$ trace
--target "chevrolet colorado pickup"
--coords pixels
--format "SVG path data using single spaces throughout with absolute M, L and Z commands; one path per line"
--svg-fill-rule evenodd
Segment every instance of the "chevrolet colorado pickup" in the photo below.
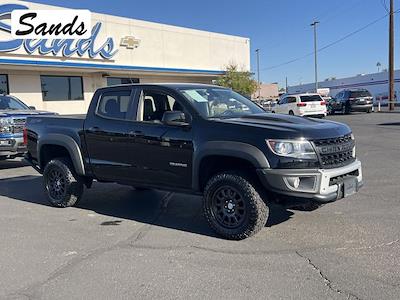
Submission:
M 72 206 L 81 198 L 84 187 L 90 188 L 93 180 L 130 185 L 140 189 L 150 188 L 203 195 L 204 215 L 210 226 L 219 234 L 228 239 L 243 239 L 256 233 L 265 226 L 269 213 L 268 205 L 275 195 L 284 195 L 318 203 L 327 203 L 356 193 L 363 184 L 361 164 L 355 155 L 355 143 L 353 134 L 348 126 L 336 122 L 293 116 L 267 113 L 254 103 L 229 89 L 211 85 L 189 84 L 138 84 L 100 88 L 95 93 L 86 116 L 40 116 L 27 118 L 27 159 L 37 171 L 43 174 L 45 192 L 50 203 L 58 207 Z
M 28 106 L 20 100 L 13 96 L 0 94 L 0 161 L 9 158 L 13 158 L 17 156 L 22 156 L 26 150 L 26 146 L 23 142 L 23 128 L 24 128 L 27 116 L 34 115 L 42 115 L 53 114 L 51 113 L 37 110 L 33 107 Z

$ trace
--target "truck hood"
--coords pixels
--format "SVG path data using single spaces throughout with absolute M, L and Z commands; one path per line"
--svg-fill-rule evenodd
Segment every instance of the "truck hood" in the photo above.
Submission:
M 268 113 L 258 114 L 248 115 L 236 118 L 222 119 L 217 120 L 220 122 L 234 124 L 251 127 L 264 128 L 281 134 L 282 138 L 296 138 L 303 137 L 307 139 L 321 139 L 339 137 L 351 133 L 351 129 L 347 125 L 337 122 L 305 117 L 300 117 L 287 115 Z
M 54 115 L 55 113 L 45 111 L 35 110 L 0 110 L 0 117 L 22 117 L 26 116 L 43 115 Z

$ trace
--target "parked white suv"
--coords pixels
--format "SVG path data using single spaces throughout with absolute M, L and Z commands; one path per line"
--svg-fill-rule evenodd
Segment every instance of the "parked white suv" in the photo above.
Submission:
M 323 100 L 319 94 L 305 93 L 307 94 L 299 94 L 283 95 L 275 106 L 273 107 L 272 112 L 274 113 L 287 114 L 301 116 L 325 117 L 327 114 L 326 102 Z

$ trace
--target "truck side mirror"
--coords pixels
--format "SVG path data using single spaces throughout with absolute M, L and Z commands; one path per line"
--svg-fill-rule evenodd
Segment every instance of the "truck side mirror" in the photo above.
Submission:
M 36 107 L 34 106 L 29 106 L 29 109 L 32 110 L 36 110 Z
M 189 124 L 186 120 L 185 114 L 181 111 L 165 111 L 162 118 L 162 123 L 163 123 L 167 125 L 178 126 L 188 126 Z

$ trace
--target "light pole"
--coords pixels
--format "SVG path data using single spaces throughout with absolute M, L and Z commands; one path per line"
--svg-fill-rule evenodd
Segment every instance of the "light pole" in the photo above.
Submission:
M 314 65 L 315 71 L 314 69 L 315 75 L 315 92 L 317 92 L 318 88 L 318 76 L 317 59 L 317 24 L 319 24 L 318 20 L 309 25 L 312 26 L 314 30 Z
M 258 90 L 258 100 L 260 100 L 261 96 L 261 87 L 260 78 L 259 61 L 259 53 L 260 49 L 256 49 L 255 51 L 257 56 L 257 74 Z
M 379 62 L 378 61 L 376 65 L 377 67 L 377 71 L 379 74 L 380 71 L 381 63 Z
M 288 79 L 286 75 L 285 80 L 285 93 L 288 93 Z
M 394 110 L 394 102 L 395 98 L 394 85 L 394 1 L 390 0 L 390 5 L 389 26 L 389 99 L 389 110 Z

